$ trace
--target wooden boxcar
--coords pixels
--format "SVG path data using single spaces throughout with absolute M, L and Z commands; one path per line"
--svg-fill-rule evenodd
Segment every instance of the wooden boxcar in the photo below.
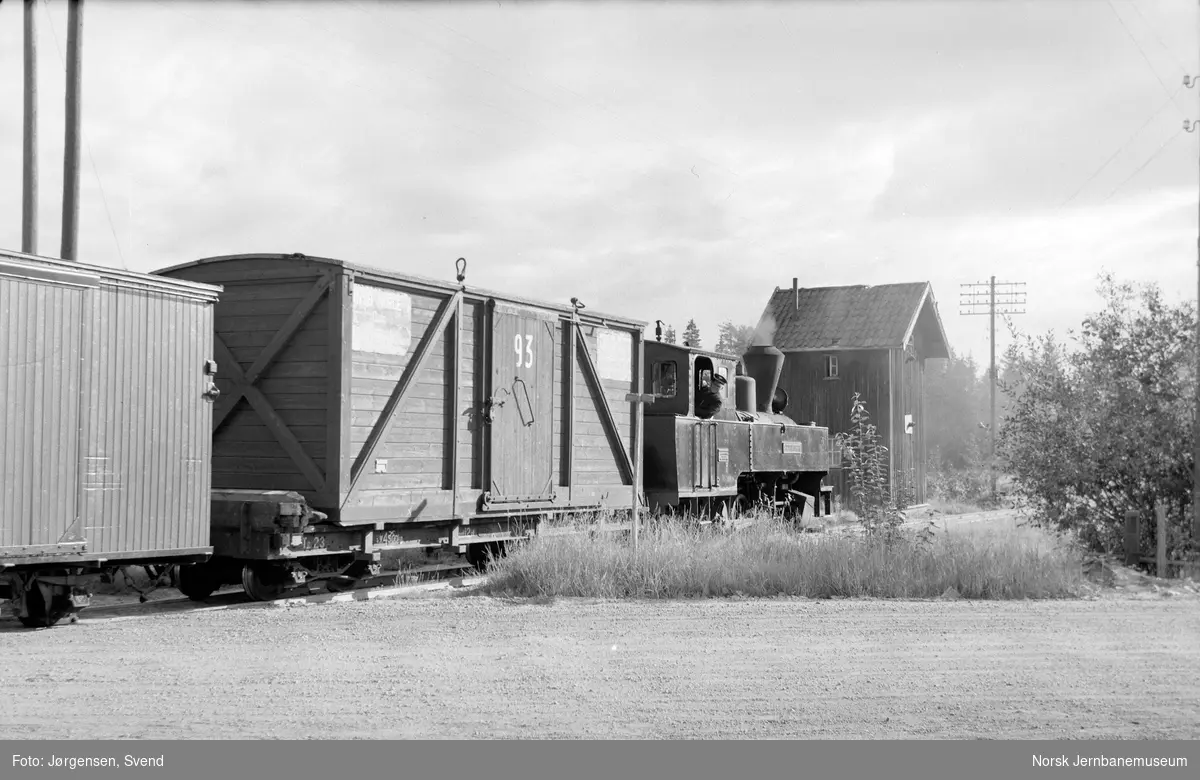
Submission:
M 18 616 L 28 625 L 50 625 L 88 603 L 88 581 L 107 566 L 205 559 L 209 551 L 211 414 L 214 395 L 212 351 L 213 307 L 219 287 L 10 252 L 0 252 L 0 515 L 0 576 Z
M 215 345 L 222 396 L 213 413 L 213 487 L 220 489 L 276 489 L 296 492 L 328 517 L 320 524 L 262 520 L 256 525 L 238 515 L 237 502 L 214 508 L 214 561 L 210 570 L 226 566 L 197 592 L 231 579 L 235 563 L 242 567 L 243 584 L 266 597 L 283 585 L 332 574 L 354 579 L 375 565 L 382 549 L 451 546 L 471 556 L 491 543 L 523 534 L 514 521 L 593 508 L 629 509 L 632 505 L 633 407 L 625 395 L 640 388 L 643 323 L 382 270 L 331 259 L 291 255 L 248 254 L 207 259 L 159 271 L 165 276 L 223 285 L 215 317 Z

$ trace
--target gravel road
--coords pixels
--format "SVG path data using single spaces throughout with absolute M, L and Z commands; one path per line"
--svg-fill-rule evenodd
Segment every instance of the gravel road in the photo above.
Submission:
M 547 603 L 513 602 L 461 594 L 287 608 L 263 607 L 164 615 L 119 622 L 89 622 L 32 632 L 0 627 L 0 738 L 874 738 L 1200 738 L 1200 598 L 1141 594 L 1057 602 L 725 600 L 633 603 L 570 599 Z

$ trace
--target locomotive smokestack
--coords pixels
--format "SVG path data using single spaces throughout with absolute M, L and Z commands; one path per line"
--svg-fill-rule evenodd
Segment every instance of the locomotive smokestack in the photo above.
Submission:
M 770 412 L 772 400 L 775 394 L 783 367 L 784 354 L 773 346 L 765 345 L 756 345 L 750 347 L 743 356 L 747 374 L 754 379 L 757 399 L 757 412 Z

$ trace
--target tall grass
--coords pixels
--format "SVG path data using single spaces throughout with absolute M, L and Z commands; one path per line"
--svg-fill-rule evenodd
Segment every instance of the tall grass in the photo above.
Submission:
M 494 563 L 484 591 L 493 595 L 533 597 L 572 596 L 611 598 L 686 598 L 740 595 L 752 597 L 795 596 L 818 598 L 845 597 L 932 598 L 954 588 L 962 597 L 980 599 L 1062 598 L 1081 595 L 1086 588 L 1080 559 L 1071 549 L 1036 538 L 1011 534 L 992 536 L 940 532 L 924 544 L 913 535 L 901 534 L 890 540 L 833 534 L 804 534 L 782 521 L 767 519 L 736 532 L 703 528 L 674 519 L 659 518 L 642 530 L 636 556 L 626 536 L 579 533 L 535 538 Z

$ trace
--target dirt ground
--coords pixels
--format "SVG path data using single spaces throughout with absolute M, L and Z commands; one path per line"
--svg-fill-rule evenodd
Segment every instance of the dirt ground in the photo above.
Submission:
M 282 608 L 258 607 L 76 625 L 41 631 L 0 630 L 0 685 L 5 701 L 0 738 L 1076 738 L 1200 738 L 1200 598 L 1123 596 L 1061 602 L 718 600 L 668 603 L 561 600 L 550 603 L 511 602 L 460 595 Z
M 94 618 L 48 630 L 26 631 L 12 618 L 0 620 L 0 738 L 977 738 L 1200 738 L 1200 587 L 1189 581 L 1162 581 L 1117 567 L 1113 585 L 1080 600 L 999 602 L 776 599 L 632 602 L 566 599 L 543 603 L 497 600 L 458 590 L 399 599 L 289 607 L 250 605 L 215 611 L 171 611 L 122 621 L 103 617 L 128 596 L 99 597 Z M 1010 514 L 938 519 L 938 525 L 1005 532 L 1016 522 Z M 245 597 L 231 591 L 214 599 L 235 605 Z M 163 589 L 152 600 L 179 596 Z

